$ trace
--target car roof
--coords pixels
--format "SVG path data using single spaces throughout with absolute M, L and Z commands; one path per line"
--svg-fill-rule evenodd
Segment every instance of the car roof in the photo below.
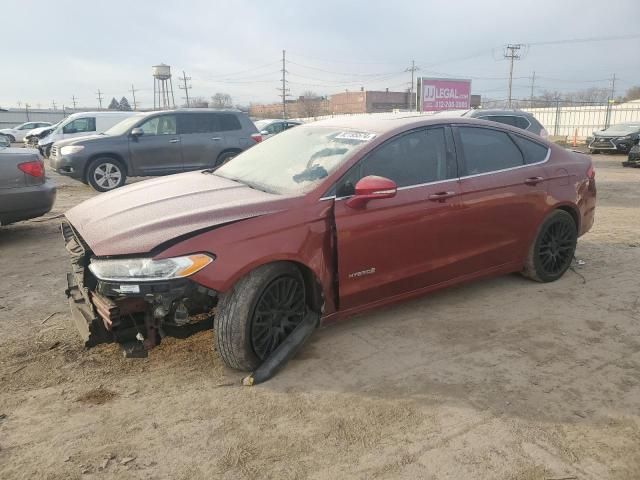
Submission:
M 528 112 L 517 109 L 477 109 L 473 110 L 469 110 L 466 115 L 472 117 L 478 115 L 520 115 L 529 117 L 533 115 Z

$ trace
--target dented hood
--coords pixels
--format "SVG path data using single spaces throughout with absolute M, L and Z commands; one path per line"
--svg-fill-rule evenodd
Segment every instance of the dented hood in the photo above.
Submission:
M 263 192 L 234 181 L 198 171 L 158 178 L 133 184 L 92 198 L 67 211 L 65 215 L 96 256 L 107 256 L 146 253 L 163 243 L 192 232 L 235 221 L 284 210 L 292 198 Z

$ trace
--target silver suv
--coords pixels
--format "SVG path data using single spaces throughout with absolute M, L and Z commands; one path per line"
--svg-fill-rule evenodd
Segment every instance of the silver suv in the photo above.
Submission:
M 142 113 L 125 119 L 100 135 L 71 139 L 57 142 L 53 145 L 50 156 L 51 167 L 58 172 L 89 184 L 96 190 L 104 192 L 124 185 L 127 176 L 151 176 L 164 175 L 219 166 L 263 139 L 246 114 L 233 110 L 189 109 L 177 110 Z

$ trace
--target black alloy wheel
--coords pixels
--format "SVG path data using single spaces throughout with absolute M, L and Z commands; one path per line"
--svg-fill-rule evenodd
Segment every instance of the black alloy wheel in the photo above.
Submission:
M 545 273 L 551 276 L 555 276 L 561 274 L 567 269 L 571 262 L 575 251 L 575 227 L 573 227 L 565 221 L 559 221 L 550 224 L 542 233 L 542 237 L 539 243 L 537 253 L 540 259 L 540 263 Z
M 251 321 L 250 333 L 251 345 L 257 357 L 263 360 L 278 347 L 283 340 L 302 322 L 306 312 L 305 294 L 304 287 L 299 279 L 285 274 L 273 280 L 262 292 L 255 305 Z

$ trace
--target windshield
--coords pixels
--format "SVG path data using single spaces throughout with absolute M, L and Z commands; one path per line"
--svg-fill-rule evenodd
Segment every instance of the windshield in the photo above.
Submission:
M 346 130 L 335 127 L 321 127 L 305 126 L 288 130 L 247 150 L 215 171 L 215 175 L 234 180 L 271 193 L 286 194 L 304 193 L 310 190 L 335 170 L 351 154 L 373 139 L 377 135 L 367 132 Z
M 118 136 L 127 133 L 127 131 L 147 115 L 145 114 L 138 114 L 127 118 L 118 123 L 105 131 L 104 135 Z
M 262 130 L 268 125 L 274 121 L 272 120 L 259 120 L 261 121 L 256 121 L 255 124 L 256 128 L 260 131 Z
M 636 131 L 640 130 L 640 124 L 621 124 L 617 125 L 614 125 L 602 131 L 607 132 L 619 132 L 632 133 Z

